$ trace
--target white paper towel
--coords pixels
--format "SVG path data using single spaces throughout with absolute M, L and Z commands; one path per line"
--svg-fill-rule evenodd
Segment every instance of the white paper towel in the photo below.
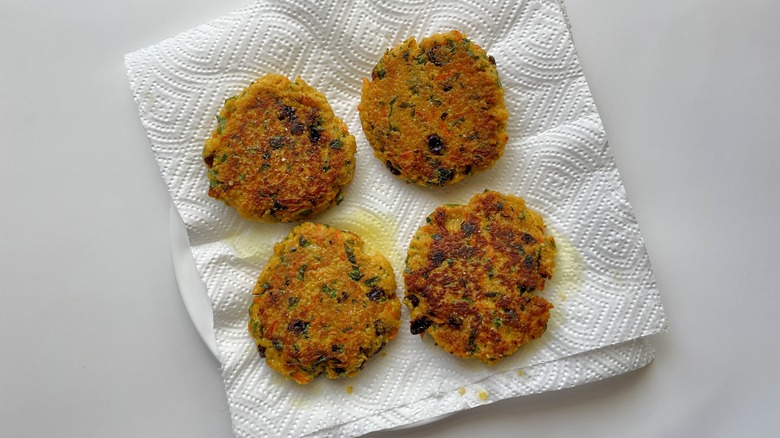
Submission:
M 125 56 L 131 87 L 154 153 L 175 204 L 186 225 L 196 263 L 213 305 L 215 335 L 236 436 L 353 436 L 410 423 L 505 398 L 567 387 L 612 376 L 643 366 L 652 360 L 652 351 L 643 338 L 666 328 L 665 316 L 642 238 L 608 147 L 606 136 L 578 60 L 562 6 L 556 0 L 404 2 L 265 0 L 143 50 Z M 241 219 L 232 209 L 207 196 L 208 182 L 201 154 L 204 142 L 216 125 L 216 116 L 226 98 L 236 94 L 256 78 L 271 72 L 300 77 L 323 93 L 358 141 L 357 170 L 343 203 L 314 220 L 354 231 L 388 256 L 402 285 L 403 260 L 409 240 L 428 214 L 441 203 L 466 202 L 474 194 L 489 188 L 520 196 L 544 217 L 559 249 L 556 274 L 543 294 L 555 305 L 546 334 L 494 367 L 456 358 L 404 329 L 356 378 L 332 381 L 322 378 L 304 387 L 285 380 L 265 366 L 246 330 L 252 288 L 275 243 L 289 232 L 293 224 L 257 224 Z M 460 30 L 495 57 L 505 91 L 509 139 L 504 156 L 490 169 L 444 189 L 422 188 L 400 182 L 375 158 L 362 133 L 356 108 L 362 83 L 385 50 L 414 35 L 417 39 L 452 29 Z M 403 314 L 402 327 L 408 327 L 408 313 Z

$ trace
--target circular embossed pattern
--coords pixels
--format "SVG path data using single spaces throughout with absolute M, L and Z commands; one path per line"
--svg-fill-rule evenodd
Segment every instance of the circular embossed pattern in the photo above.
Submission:
M 410 329 L 412 334 L 429 333 L 437 344 L 452 354 L 466 358 L 476 358 L 490 365 L 512 354 L 521 346 L 545 332 L 552 304 L 532 292 L 544 290 L 545 279 L 551 279 L 554 269 L 556 249 L 553 237 L 544 234 L 545 225 L 540 215 L 527 208 L 521 198 L 503 195 L 493 190 L 473 196 L 468 205 L 447 205 L 436 208 L 413 238 L 409 248 L 404 279 L 406 288 L 404 303 L 410 310 Z
M 292 82 L 281 75 L 269 74 L 253 83 L 240 94 L 226 100 L 224 107 L 217 117 L 218 125 L 204 147 L 203 158 L 208 168 L 209 195 L 234 207 L 244 218 L 266 222 L 286 222 L 307 219 L 326 210 L 330 206 L 341 201 L 343 188 L 351 181 L 354 171 L 355 138 L 348 133 L 346 125 L 335 116 L 324 96 L 299 78 Z
M 459 181 L 471 173 L 489 168 L 502 154 L 507 141 L 506 126 L 508 115 L 505 107 L 504 96 L 494 59 L 460 32 L 452 31 L 445 34 L 437 34 L 422 40 L 419 45 L 412 37 L 394 49 L 388 50 L 372 71 L 372 80 L 364 79 L 361 101 L 358 107 L 363 129 L 376 157 L 383 161 L 389 171 L 407 181 L 424 186 L 442 186 Z
M 395 294 L 396 284 L 391 265 L 383 255 L 367 253 L 361 239 L 356 234 L 319 224 L 305 223 L 295 228 L 283 241 L 274 246 L 274 254 L 260 275 L 253 292 L 255 297 L 250 309 L 249 332 L 256 342 L 259 355 L 265 357 L 268 366 L 298 383 L 306 384 L 322 373 L 332 379 L 357 374 L 369 358 L 378 352 L 397 335 L 400 325 L 400 302 Z

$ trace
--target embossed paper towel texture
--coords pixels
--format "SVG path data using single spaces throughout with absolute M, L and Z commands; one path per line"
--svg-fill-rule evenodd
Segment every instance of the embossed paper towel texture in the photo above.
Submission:
M 566 387 L 615 375 L 647 364 L 653 357 L 644 337 L 665 329 L 666 321 L 644 245 L 609 150 L 605 133 L 580 66 L 560 2 L 549 0 L 474 2 L 317 2 L 297 1 L 262 1 L 169 40 L 125 56 L 128 75 L 151 146 L 175 204 L 185 222 L 196 263 L 213 305 L 216 339 L 235 432 L 237 436 L 358 435 L 381 428 L 397 426 L 508 397 Z M 529 206 L 542 213 L 559 246 L 558 271 L 543 294 L 555 305 L 547 334 L 493 368 L 458 359 L 405 330 L 355 378 L 332 381 L 322 378 L 304 387 L 283 379 L 263 365 L 246 330 L 250 291 L 274 244 L 292 228 L 291 224 L 251 224 L 206 194 L 208 183 L 201 155 L 202 145 L 216 125 L 215 117 L 224 102 L 258 77 L 269 72 L 301 77 L 324 94 L 358 140 L 357 170 L 343 203 L 315 220 L 367 234 L 367 241 L 388 254 L 400 282 L 406 246 L 425 216 L 442 203 L 467 201 L 472 195 L 487 188 L 524 196 Z M 401 183 L 374 158 L 362 132 L 356 110 L 362 82 L 384 51 L 411 36 L 420 37 L 458 28 L 496 58 L 510 116 L 506 152 L 493 168 L 445 189 L 427 189 Z M 487 401 L 474 395 L 485 390 Z

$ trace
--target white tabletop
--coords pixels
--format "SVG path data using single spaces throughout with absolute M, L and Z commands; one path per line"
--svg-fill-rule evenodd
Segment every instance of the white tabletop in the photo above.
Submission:
M 125 77 L 123 55 L 242 7 L 250 0 L 183 0 L 116 2 L 4 1 L 0 15 L 0 156 L 4 185 L 0 215 L 0 342 L 5 360 L 0 368 L 0 437 L 232 437 L 219 365 L 200 338 L 183 306 L 172 268 L 169 240 L 169 198 L 151 153 Z M 780 1 L 662 0 L 647 3 L 618 0 L 565 0 L 575 42 L 648 249 L 669 319 L 670 331 L 653 339 L 657 360 L 641 371 L 572 389 L 495 403 L 417 429 L 371 434 L 378 437 L 569 436 L 778 436 L 780 429 L 780 355 L 776 333 L 780 333 L 780 285 L 774 272 L 780 265 L 780 193 Z

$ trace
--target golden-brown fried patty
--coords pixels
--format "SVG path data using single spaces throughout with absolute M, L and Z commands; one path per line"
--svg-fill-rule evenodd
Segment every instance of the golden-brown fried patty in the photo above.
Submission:
M 407 181 L 426 186 L 442 186 L 459 181 L 471 173 L 489 168 L 502 154 L 507 141 L 506 126 L 508 116 L 494 58 L 459 32 L 454 30 L 445 34 L 436 34 L 417 43 L 413 37 L 385 53 L 372 72 L 372 81 L 363 79 L 362 99 L 358 107 L 364 132 L 375 153 L 391 172 Z
M 203 152 L 210 182 L 209 195 L 235 208 L 244 218 L 266 222 L 286 222 L 307 219 L 324 211 L 333 204 L 341 201 L 343 188 L 351 181 L 354 171 L 355 140 L 343 122 L 335 116 L 324 95 L 306 84 L 301 78 L 291 81 L 281 75 L 269 74 L 257 80 L 237 96 L 227 99 L 217 119 L 219 124 L 206 142 Z
M 554 270 L 556 249 L 553 237 L 544 234 L 545 226 L 541 217 L 527 208 L 521 198 L 503 195 L 493 190 L 473 196 L 468 205 L 447 205 L 436 208 L 413 238 L 408 250 L 404 280 L 406 288 L 404 303 L 410 308 L 410 327 L 412 334 L 429 333 L 438 345 L 451 353 L 464 358 L 474 357 L 490 365 L 512 354 L 522 345 L 542 335 L 546 329 L 551 303 L 532 292 L 544 290 L 545 279 L 551 279 Z
M 362 239 L 356 234 L 320 224 L 304 223 L 297 227 L 282 241 L 275 245 L 274 254 L 260 275 L 253 292 L 256 296 L 250 308 L 249 332 L 256 342 L 258 351 L 271 368 L 301 384 L 306 384 L 322 373 L 331 379 L 355 375 L 370 357 L 378 352 L 397 334 L 400 324 L 400 302 L 395 294 L 396 284 L 391 265 L 383 255 L 366 253 Z

